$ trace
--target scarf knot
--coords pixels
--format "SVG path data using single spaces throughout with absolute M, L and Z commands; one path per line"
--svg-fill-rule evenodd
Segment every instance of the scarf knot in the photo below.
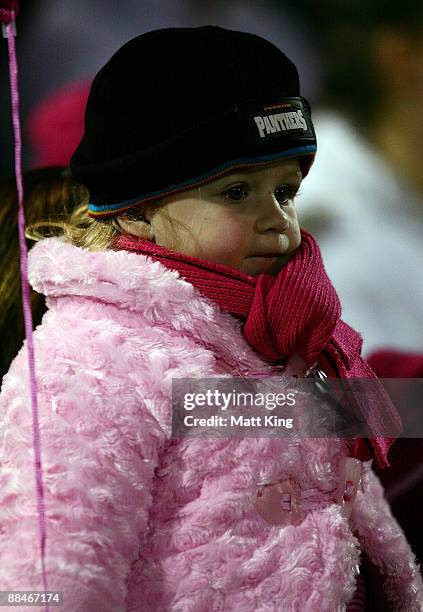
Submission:
M 296 353 L 308 365 L 313 365 L 317 361 L 328 377 L 372 379 L 375 383 L 370 397 L 354 398 L 354 407 L 371 426 L 371 431 L 383 431 L 383 422 L 390 422 L 396 437 L 402 430 L 401 418 L 370 367 L 361 357 L 362 340 L 359 334 L 341 320 L 341 306 L 335 290 L 326 273 L 318 245 L 310 233 L 301 230 L 302 242 L 294 255 L 276 276 L 262 274 L 255 278 L 230 267 L 176 252 L 146 240 L 126 235 L 119 236 L 113 248 L 141 253 L 177 272 L 204 296 L 212 300 L 222 309 L 243 321 L 242 333 L 251 346 L 259 353 L 270 360 L 285 360 Z M 359 438 L 355 439 L 354 454 L 356 458 L 367 460 L 374 456 L 381 467 L 388 467 L 387 453 L 395 438 L 376 437 L 369 439 Z
M 244 338 L 260 353 L 271 359 L 283 359 L 297 352 L 308 365 L 314 363 L 325 348 L 332 337 L 341 315 L 341 308 L 339 299 L 333 286 L 326 274 L 320 252 L 314 239 L 307 232 L 302 232 L 303 239 L 301 247 L 297 253 L 275 277 L 263 274 L 257 278 L 254 292 L 243 330 Z

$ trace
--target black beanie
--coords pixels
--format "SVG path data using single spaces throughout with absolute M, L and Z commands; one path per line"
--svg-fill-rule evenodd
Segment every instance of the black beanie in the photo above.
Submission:
M 228 30 L 213 25 L 197 28 L 177 28 L 157 30 L 138 36 L 121 47 L 98 73 L 92 84 L 86 108 L 84 135 L 71 160 L 71 172 L 77 180 L 87 186 L 90 194 L 89 215 L 100 218 L 112 217 L 139 204 L 201 185 L 238 168 L 264 165 L 287 157 L 301 156 L 303 175 L 307 174 L 316 150 L 316 141 L 308 102 L 300 96 L 298 72 L 293 63 L 274 45 L 256 35 Z

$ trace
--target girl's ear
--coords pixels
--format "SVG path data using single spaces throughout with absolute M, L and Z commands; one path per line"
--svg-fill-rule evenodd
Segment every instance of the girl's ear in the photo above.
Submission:
M 125 215 L 117 218 L 118 223 L 124 232 L 147 240 L 154 241 L 154 231 L 150 221 L 140 215 L 135 218 L 129 215 Z

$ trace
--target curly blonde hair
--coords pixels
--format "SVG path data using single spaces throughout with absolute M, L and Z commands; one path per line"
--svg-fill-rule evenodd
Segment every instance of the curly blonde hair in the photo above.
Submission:
M 24 199 L 25 217 L 27 222 L 26 235 L 28 240 L 38 241 L 48 237 L 61 236 L 73 245 L 93 251 L 97 251 L 112 248 L 115 240 L 124 231 L 116 219 L 98 220 L 89 217 L 88 212 L 89 195 L 87 189 L 72 178 L 68 169 L 62 166 L 54 166 L 24 172 Z M 25 334 L 20 295 L 21 295 L 18 231 L 16 227 L 18 204 L 15 180 L 10 178 L 0 179 L 0 235 L 0 328 L 2 339 L 0 346 L 0 380 L 7 371 L 11 361 L 22 345 Z M 30 289 L 31 308 L 35 327 L 39 324 L 46 309 L 44 296 Z M 161 207 L 162 202 L 156 202 L 154 206 L 150 205 L 126 213 L 126 218 L 135 221 L 139 220 L 146 211 L 160 207 L 160 213 L 171 225 L 175 232 L 174 221 L 169 216 L 166 206 Z M 32 247 L 28 241 L 27 248 Z
M 77 244 L 84 244 L 85 225 L 92 225 L 86 213 L 87 192 L 82 186 L 77 185 L 67 169 L 62 166 L 55 166 L 26 171 L 23 176 L 25 217 L 28 224 L 26 234 L 28 239 L 39 240 L 48 236 L 66 234 L 67 239 Z M 15 179 L 6 177 L 0 180 L 0 308 L 0 328 L 2 340 L 0 344 L 0 378 L 7 372 L 11 361 L 21 347 L 25 335 L 21 301 L 20 263 L 17 221 L 18 200 Z M 99 227 L 95 226 L 90 229 L 91 240 L 86 240 L 87 245 L 92 244 L 94 248 L 102 248 L 112 242 L 119 229 L 110 224 Z M 45 303 L 44 296 L 30 289 L 30 298 L 34 326 L 39 324 L 45 311 Z M 28 242 L 27 247 L 32 247 Z
M 117 237 L 124 232 L 117 219 L 92 219 L 88 214 L 89 193 L 86 187 L 74 180 L 69 174 L 64 173 L 60 198 L 61 212 L 55 212 L 54 216 L 50 215 L 46 218 L 35 221 L 26 227 L 26 237 L 31 240 L 38 241 L 47 237 L 58 236 L 64 236 L 65 240 L 76 246 L 92 251 L 97 251 L 112 248 Z M 164 200 L 160 200 L 142 207 L 132 209 L 124 215 L 127 220 L 136 221 L 144 218 L 143 214 L 148 210 L 151 212 L 157 210 L 165 218 L 175 231 L 174 220 L 170 217 L 166 208 L 162 206 Z
M 89 194 L 87 189 L 82 185 L 78 183 L 69 175 L 64 177 L 63 181 L 61 198 L 63 203 L 62 210 L 52 216 L 35 221 L 26 228 L 26 238 L 36 241 L 49 237 L 63 235 L 67 241 L 74 245 L 94 251 L 103 250 L 111 247 L 117 236 L 123 231 L 116 219 L 106 220 L 97 220 L 88 216 L 88 210 Z

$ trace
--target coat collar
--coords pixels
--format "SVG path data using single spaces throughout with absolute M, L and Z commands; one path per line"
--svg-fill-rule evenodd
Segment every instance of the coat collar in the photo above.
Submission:
M 217 304 L 204 297 L 175 271 L 166 268 L 159 262 L 151 260 L 148 256 L 122 251 L 105 250 L 92 252 L 69 244 L 62 238 L 47 238 L 37 243 L 29 252 L 29 280 L 35 291 L 44 294 L 50 307 L 59 299 L 73 297 L 85 298 L 138 313 L 151 324 L 164 328 L 183 336 L 190 336 L 223 359 L 235 371 L 241 373 L 252 372 L 268 374 L 273 370 L 246 342 L 241 333 L 241 322 L 219 308 Z

